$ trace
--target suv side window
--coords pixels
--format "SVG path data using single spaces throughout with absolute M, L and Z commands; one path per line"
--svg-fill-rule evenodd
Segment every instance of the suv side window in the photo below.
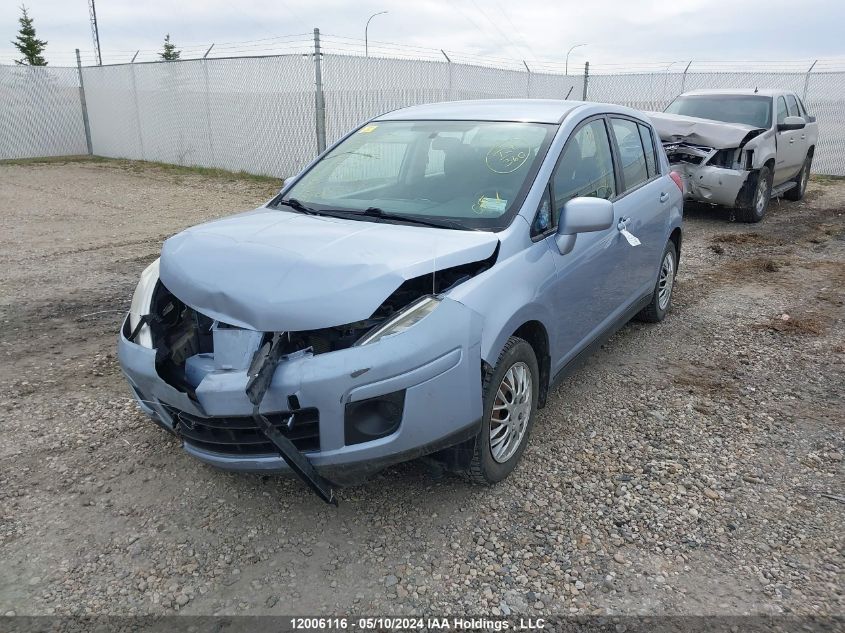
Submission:
M 625 190 L 629 190 L 648 180 L 648 170 L 644 151 L 637 124 L 631 120 L 612 118 L 611 121 L 614 134 L 620 154 Z
M 651 178 L 657 175 L 656 158 L 653 139 L 650 128 L 644 125 L 638 124 L 641 139 L 645 152 L 645 156 L 648 169 L 648 177 Z
M 783 123 L 787 115 L 787 111 L 786 102 L 782 96 L 777 98 L 777 118 L 776 120 L 778 124 Z
M 800 116 L 796 99 L 794 95 L 788 94 L 786 98 L 789 116 Z
M 554 204 L 550 204 L 548 189 L 541 202 L 531 231 L 535 236 L 556 226 L 562 207 L 571 199 L 577 197 L 597 197 L 612 200 L 616 195 L 615 180 L 611 147 L 603 119 L 595 119 L 581 126 L 568 140 L 551 179 Z

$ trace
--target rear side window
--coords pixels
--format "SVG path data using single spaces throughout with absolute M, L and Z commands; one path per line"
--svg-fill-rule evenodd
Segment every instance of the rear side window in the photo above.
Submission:
M 619 150 L 624 181 L 625 191 L 629 190 L 646 181 L 649 177 L 645 155 L 637 124 L 631 120 L 612 118 L 612 128 Z
M 778 124 L 783 123 L 787 115 L 786 102 L 782 96 L 777 98 L 777 118 L 776 120 Z
M 800 116 L 796 99 L 794 95 L 788 94 L 786 97 L 788 112 L 790 116 Z
M 567 143 L 553 177 L 554 216 L 558 215 L 566 202 L 574 197 L 593 197 L 612 199 L 616 193 L 612 154 L 604 120 L 597 119 L 582 126 Z
M 642 143 L 645 151 L 645 157 L 648 170 L 648 177 L 651 178 L 657 174 L 656 157 L 653 139 L 650 128 L 644 125 L 638 125 Z

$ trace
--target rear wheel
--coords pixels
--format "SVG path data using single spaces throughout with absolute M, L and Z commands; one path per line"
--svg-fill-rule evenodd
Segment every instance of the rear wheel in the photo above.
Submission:
M 795 186 L 791 188 L 784 193 L 784 197 L 788 200 L 793 201 L 801 201 L 805 195 L 811 169 L 812 156 L 808 155 L 805 159 L 801 170 L 793 180 L 795 182 Z
M 743 205 L 735 210 L 736 219 L 742 222 L 753 223 L 761 221 L 765 215 L 771 199 L 772 190 L 773 174 L 771 170 L 768 166 L 762 166 L 758 172 L 753 194 L 750 199 L 743 202 Z
M 675 276 L 677 269 L 677 253 L 674 243 L 670 240 L 665 247 L 657 280 L 649 304 L 635 317 L 641 321 L 655 323 L 663 320 L 670 309 Z
M 493 369 L 487 372 L 483 382 L 483 410 L 482 427 L 476 439 L 472 460 L 465 472 L 469 479 L 476 483 L 489 484 L 496 483 L 507 477 L 513 470 L 521 457 L 527 443 L 536 413 L 539 391 L 539 371 L 537 359 L 531 346 L 524 340 L 517 337 L 510 337 Z

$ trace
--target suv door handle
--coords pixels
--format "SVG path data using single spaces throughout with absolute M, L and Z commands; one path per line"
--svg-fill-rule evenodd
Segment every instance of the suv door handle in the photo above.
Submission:
M 659 197 L 659 201 L 662 203 L 666 202 L 669 198 L 669 193 L 665 192 L 661 192 Z
M 627 224 L 631 221 L 631 217 L 622 217 L 624 218 L 620 218 L 617 225 L 617 230 L 621 231 L 625 230 L 627 228 Z
M 789 143 L 792 144 L 795 142 L 795 138 L 793 137 L 792 136 L 789 140 Z

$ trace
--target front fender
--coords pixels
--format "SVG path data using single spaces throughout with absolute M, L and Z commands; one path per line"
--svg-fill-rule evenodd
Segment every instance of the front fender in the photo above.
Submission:
M 449 297 L 483 316 L 484 321 L 481 339 L 481 359 L 494 366 L 507 340 L 521 325 L 529 321 L 539 321 L 545 328 L 549 337 L 550 348 L 554 350 L 553 314 L 546 304 L 555 275 L 554 259 L 545 240 L 540 240 L 498 262 L 490 269 L 458 286 L 449 293 Z

